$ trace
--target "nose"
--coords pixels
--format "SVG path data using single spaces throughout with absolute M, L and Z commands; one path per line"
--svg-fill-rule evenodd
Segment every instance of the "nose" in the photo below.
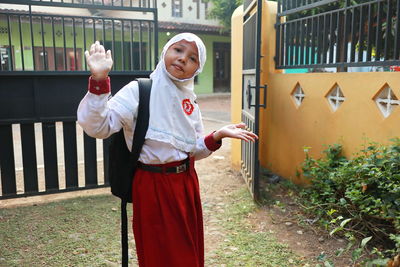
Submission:
M 186 59 L 187 60 L 185 55 L 181 55 L 178 59 L 180 62 L 185 63 L 186 63 Z

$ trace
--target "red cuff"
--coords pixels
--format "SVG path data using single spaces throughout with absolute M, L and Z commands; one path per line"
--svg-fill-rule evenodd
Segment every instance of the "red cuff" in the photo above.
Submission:
M 97 95 L 105 94 L 110 92 L 110 77 L 107 77 L 106 79 L 98 81 L 94 80 L 90 75 L 89 79 L 88 86 L 89 93 L 90 92 Z
M 215 131 L 205 137 L 204 140 L 206 146 L 208 150 L 213 151 L 215 151 L 221 147 L 222 143 L 222 141 L 220 141 L 216 142 L 213 137 Z

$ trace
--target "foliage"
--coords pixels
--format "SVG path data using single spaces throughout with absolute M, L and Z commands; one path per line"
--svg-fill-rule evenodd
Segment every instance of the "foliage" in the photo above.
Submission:
M 303 177 L 310 179 L 310 185 L 301 192 L 302 201 L 304 201 L 307 211 L 316 215 L 320 221 L 332 235 L 336 234 L 344 236 L 350 241 L 347 250 L 352 249 L 354 263 L 368 251 L 380 259 L 392 257 L 400 252 L 400 139 L 396 138 L 388 147 L 376 144 L 370 144 L 355 155 L 353 159 L 347 159 L 341 155 L 342 146 L 337 144 L 329 146 L 324 152 L 325 157 L 321 159 L 315 159 L 309 156 L 306 149 L 306 158 L 302 165 Z
M 220 23 L 223 27 L 225 31 L 230 31 L 231 27 L 231 17 L 235 9 L 242 4 L 243 0 L 207 0 L 212 2 L 213 6 L 209 13 L 209 17 L 212 18 L 218 19 Z

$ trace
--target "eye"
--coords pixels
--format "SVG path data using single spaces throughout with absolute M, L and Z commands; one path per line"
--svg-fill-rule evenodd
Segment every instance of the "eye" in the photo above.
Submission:
M 196 63 L 197 62 L 197 58 L 195 57 L 190 57 L 191 60 Z
M 183 51 L 179 48 L 174 48 L 176 52 L 180 52 Z

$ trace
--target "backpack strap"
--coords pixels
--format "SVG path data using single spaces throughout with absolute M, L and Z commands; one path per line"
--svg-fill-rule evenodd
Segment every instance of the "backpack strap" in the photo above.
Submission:
M 133 138 L 132 147 L 130 157 L 130 162 L 131 166 L 135 171 L 137 164 L 137 162 L 145 140 L 145 136 L 148 128 L 149 120 L 149 103 L 152 83 L 151 79 L 142 78 L 137 80 L 139 88 L 139 100 L 138 115 L 136 120 L 136 124 Z M 128 267 L 128 247 L 127 210 L 126 212 L 127 200 L 122 198 L 121 203 L 121 232 L 122 254 L 122 267 Z

